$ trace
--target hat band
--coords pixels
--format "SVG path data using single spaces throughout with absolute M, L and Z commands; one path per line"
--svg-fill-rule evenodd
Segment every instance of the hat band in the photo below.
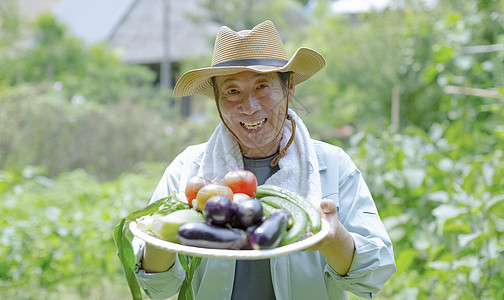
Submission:
M 258 65 L 273 66 L 277 66 L 281 67 L 286 65 L 288 61 L 280 59 L 268 58 L 258 58 L 256 59 L 245 59 L 231 60 L 218 63 L 212 66 L 213 67 L 218 67 L 239 66 L 249 66 Z

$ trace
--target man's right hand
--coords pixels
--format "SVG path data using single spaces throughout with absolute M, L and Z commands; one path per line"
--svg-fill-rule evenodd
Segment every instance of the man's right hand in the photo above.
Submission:
M 158 248 L 146 242 L 144 249 L 142 261 L 142 267 L 146 272 L 153 273 L 164 272 L 171 268 L 175 261 L 176 256 L 176 252 L 169 251 Z

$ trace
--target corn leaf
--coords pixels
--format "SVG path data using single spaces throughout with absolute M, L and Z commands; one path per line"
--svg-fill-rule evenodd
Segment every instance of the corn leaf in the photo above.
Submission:
M 185 277 L 180 289 L 177 300 L 193 300 L 194 298 L 192 287 L 191 283 L 195 272 L 197 268 L 200 264 L 202 259 L 201 257 L 187 256 L 187 257 L 181 254 L 178 254 L 179 260 L 185 272 Z
M 171 195 L 158 200 L 150 204 L 144 208 L 136 211 L 121 219 L 118 225 L 115 227 L 113 232 L 114 240 L 117 250 L 117 254 L 123 267 L 130 291 L 134 300 L 142 300 L 142 295 L 141 290 L 134 271 L 136 263 L 136 257 L 132 248 L 131 241 L 126 237 L 129 230 L 129 224 L 131 221 L 143 216 L 150 215 L 156 212 L 161 208 L 171 207 L 174 210 L 185 208 L 185 204 L 179 201 L 175 193 Z

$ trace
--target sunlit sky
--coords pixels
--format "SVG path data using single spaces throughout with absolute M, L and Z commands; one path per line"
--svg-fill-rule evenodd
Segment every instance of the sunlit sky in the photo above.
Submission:
M 357 13 L 366 12 L 372 10 L 382 10 L 394 1 L 388 0 L 338 0 L 333 3 L 332 7 L 332 11 L 339 13 Z M 429 6 L 434 4 L 438 0 L 421 0 Z
M 386 7 L 390 0 L 340 0 L 335 2 L 332 6 L 332 11 L 340 13 L 352 13 L 365 12 L 373 9 L 380 10 Z

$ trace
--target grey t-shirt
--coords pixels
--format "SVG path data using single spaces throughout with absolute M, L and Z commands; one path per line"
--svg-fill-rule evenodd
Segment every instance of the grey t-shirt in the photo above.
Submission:
M 231 299 L 236 300 L 258 299 L 265 300 L 273 300 L 275 299 L 270 270 L 270 259 L 264 259 L 262 260 L 237 260 L 236 264 L 233 291 Z M 270 167 L 270 163 L 277 154 L 263 158 L 253 158 L 243 157 L 244 169 L 250 171 L 255 174 L 259 185 L 264 184 L 265 181 L 279 169 L 278 165 L 274 167 Z

